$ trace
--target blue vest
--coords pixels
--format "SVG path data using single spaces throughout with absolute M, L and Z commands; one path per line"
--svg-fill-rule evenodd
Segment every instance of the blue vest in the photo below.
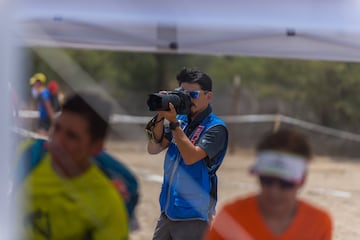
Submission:
M 215 173 L 222 162 L 225 155 L 228 143 L 227 137 L 225 147 L 216 157 L 215 163 L 211 166 L 207 166 L 207 162 L 204 159 L 190 165 L 186 165 L 173 139 L 170 143 L 165 157 L 164 166 L 164 179 L 160 195 L 160 202 L 161 212 L 164 212 L 171 220 L 200 220 L 209 221 L 209 219 L 215 212 L 215 207 L 217 200 L 216 194 L 217 190 L 217 177 Z M 191 134 L 189 138 L 195 145 L 200 138 L 208 129 L 217 125 L 221 125 L 226 126 L 224 122 L 214 114 L 212 112 Z M 186 115 L 179 115 L 178 117 L 182 129 L 184 130 L 188 124 Z

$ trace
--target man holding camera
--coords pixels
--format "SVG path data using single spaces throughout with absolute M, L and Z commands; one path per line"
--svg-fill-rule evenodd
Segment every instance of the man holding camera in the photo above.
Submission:
M 208 75 L 198 70 L 185 68 L 176 76 L 180 86 L 176 91 L 184 93 L 190 98 L 189 105 L 184 109 L 189 109 L 187 113 L 178 114 L 179 109 L 176 103 L 169 102 L 169 110 L 160 110 L 148 124 L 146 128 L 149 138 L 147 149 L 150 154 L 157 154 L 167 148 L 164 163 L 164 176 L 159 200 L 161 212 L 154 234 L 153 239 L 157 240 L 168 239 L 178 240 L 187 239 L 202 239 L 204 233 L 215 212 L 215 208 L 217 200 L 217 179 L 216 172 L 221 164 L 226 152 L 228 144 L 228 133 L 225 123 L 213 113 L 210 103 L 213 95 L 212 90 L 212 80 Z M 163 124 L 166 118 L 168 124 Z M 168 94 L 162 90 L 161 94 Z

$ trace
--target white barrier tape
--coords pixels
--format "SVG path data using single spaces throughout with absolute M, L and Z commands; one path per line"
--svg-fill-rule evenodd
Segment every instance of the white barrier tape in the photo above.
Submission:
M 350 140 L 356 141 L 360 141 L 360 135 L 351 133 L 336 129 L 334 129 L 326 127 L 312 123 L 293 118 L 284 116 L 280 116 L 280 121 L 283 122 L 294 125 L 299 126 L 306 129 L 334 136 Z
M 314 188 L 316 189 L 311 189 L 308 191 L 321 195 L 326 195 L 333 196 L 339 198 L 349 198 L 353 197 L 353 194 L 351 192 L 343 191 L 332 189 L 318 188 Z
M 47 140 L 48 138 L 46 136 L 40 135 L 34 132 L 24 129 L 16 127 L 12 127 L 13 128 L 11 130 L 15 133 L 20 135 L 24 137 L 29 137 L 37 139 L 42 139 Z
M 113 114 L 110 118 L 110 122 L 115 124 L 118 123 L 126 123 L 141 124 L 145 124 L 153 117 L 139 116 L 123 115 L 117 114 Z M 21 118 L 32 118 L 34 119 L 39 118 L 39 113 L 38 111 L 30 110 L 19 110 L 18 112 L 18 116 Z
M 39 113 L 38 111 L 28 110 L 19 110 L 18 112 L 18 116 L 21 118 L 37 118 L 39 117 Z
M 251 115 L 251 114 L 249 115 L 245 115 L 221 116 L 222 119 L 227 123 L 239 123 L 258 122 L 273 122 L 278 119 L 279 115 L 268 114 L 264 114 L 260 115 L 255 114 Z
M 305 129 L 317 132 L 328 135 L 350 140 L 360 142 L 360 135 L 351 133 L 336 129 L 325 127 L 321 125 L 316 124 L 293 118 L 281 115 L 273 114 L 253 115 L 249 115 L 219 116 L 227 123 L 244 123 L 267 122 L 277 122 L 290 124 L 301 127 Z M 145 124 L 153 117 L 141 116 L 135 116 L 127 115 L 113 114 L 110 119 L 111 124 L 125 123 L 130 124 Z M 22 118 L 38 118 L 39 114 L 38 111 L 24 110 L 18 110 L 18 116 Z
M 113 114 L 110 119 L 110 122 L 113 123 L 126 123 L 141 124 L 145 124 L 149 122 L 152 118 L 153 117 L 137 116 L 125 115 Z

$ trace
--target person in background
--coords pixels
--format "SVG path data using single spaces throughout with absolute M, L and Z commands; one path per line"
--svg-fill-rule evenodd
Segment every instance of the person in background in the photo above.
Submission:
M 167 148 L 164 163 L 164 176 L 160 196 L 160 203 L 161 213 L 154 232 L 153 239 L 160 240 L 166 240 L 170 239 L 177 240 L 197 240 L 202 238 L 205 231 L 214 214 L 217 200 L 217 177 L 216 172 L 223 160 L 228 146 L 228 132 L 225 123 L 213 113 L 210 103 L 213 95 L 211 78 L 206 74 L 196 69 L 185 69 L 178 73 L 177 78 L 179 85 L 178 90 L 188 95 L 191 100 L 190 111 L 186 114 L 177 114 L 173 104 L 169 103 L 169 111 L 159 111 L 149 123 L 147 130 L 150 137 L 148 142 L 147 149 L 150 154 L 157 154 Z M 169 123 L 166 127 L 164 122 L 165 118 Z
M 295 131 L 287 129 L 280 129 L 279 131 L 267 133 L 260 141 L 256 149 L 257 151 L 256 160 L 251 169 L 251 173 L 257 177 L 260 188 L 260 192 L 257 194 L 239 198 L 225 205 L 219 212 L 205 237 L 206 240 L 232 239 L 251 240 L 328 240 L 332 239 L 332 220 L 327 211 L 298 198 L 299 191 L 304 184 L 308 173 L 308 167 L 311 156 L 311 149 L 305 137 Z
M 64 98 L 63 94 L 60 89 L 58 82 L 54 80 L 50 80 L 47 87 L 50 92 L 51 96 L 51 101 L 53 109 L 55 112 L 59 112 L 63 103 Z
M 46 81 L 47 79 L 44 73 L 35 73 L 30 79 L 30 84 L 32 87 L 32 94 L 33 98 L 37 101 L 39 114 L 38 127 L 38 134 L 45 136 L 47 136 L 50 128 L 54 120 L 55 112 L 52 106 L 51 100 L 51 96 L 50 92 L 46 87 Z
M 55 118 L 55 122 L 50 131 L 49 140 L 37 148 L 32 147 L 30 152 L 24 149 L 24 154 L 37 155 L 43 156 L 41 160 L 17 182 L 14 192 L 14 198 L 20 207 L 19 216 L 21 239 L 64 239 L 68 240 L 89 239 L 97 240 L 118 239 L 128 239 L 129 225 L 127 211 L 122 197 L 109 179 L 94 162 L 93 157 L 100 153 L 103 149 L 105 138 L 109 128 L 110 106 L 108 102 L 93 93 L 78 93 L 67 98 L 59 115 Z M 25 170 L 30 163 L 29 160 L 36 160 L 32 157 L 28 158 L 24 157 L 18 161 Z M 46 146 L 46 152 L 41 155 L 42 148 Z

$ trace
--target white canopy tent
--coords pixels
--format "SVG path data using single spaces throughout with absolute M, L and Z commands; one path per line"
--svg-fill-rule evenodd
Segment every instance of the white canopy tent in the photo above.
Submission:
M 254 56 L 347 61 L 360 61 L 360 2 L 356 0 L 317 0 L 274 0 L 268 1 L 254 0 L 250 1 L 238 0 L 207 1 L 203 0 L 159 0 L 143 1 L 111 0 L 94 1 L 80 0 L 73 1 L 69 0 L 58 1 L 40 0 L 20 0 L 16 17 L 19 26 L 18 33 L 25 46 L 42 46 L 105 49 L 126 51 L 169 52 L 200 54 Z
M 0 28 L 5 36 L 15 34 L 20 46 L 40 46 L 103 49 L 125 51 L 160 52 L 218 55 L 249 56 L 346 61 L 360 61 L 360 0 L 266 0 L 223 0 L 219 1 L 203 0 L 105 0 L 99 1 L 93 0 L 17 0 L 12 3 L 16 3 L 14 32 L 9 32 L 9 25 L 0 24 Z M 2 74 L 6 79 L 10 79 L 15 68 L 13 62 L 8 59 L 15 56 L 9 53 L 10 49 L 15 51 L 13 38 L 3 38 L 0 45 Z M 0 220 L 2 224 L 0 239 L 12 239 L 13 231 L 9 230 L 8 211 Z M 5 160 L 10 157 L 8 135 L 2 134 L 0 139 L 2 152 Z M 10 19 L 2 2 L 10 2 L 10 0 L 0 0 L 0 19 Z M 7 94 L 3 94 L 0 103 L 0 110 L 8 112 L 8 102 Z M 2 183 L 6 183 L 7 168 L 1 168 Z M 8 189 L 7 184 L 0 184 L 0 192 L 5 193 Z M 8 125 L 1 124 L 0 132 L 5 133 Z M 0 121 L 7 123 L 8 116 L 3 114 Z M 6 211 L 6 205 L 2 205 L 2 212 Z

